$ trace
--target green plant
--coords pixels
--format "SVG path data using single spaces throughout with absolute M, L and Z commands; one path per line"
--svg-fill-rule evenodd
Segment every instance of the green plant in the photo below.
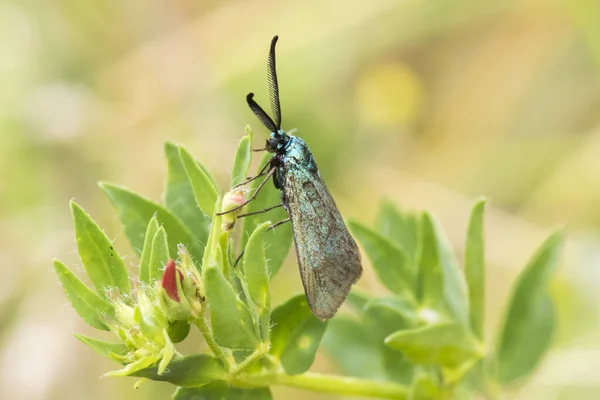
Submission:
M 122 187 L 106 183 L 99 184 L 116 209 L 127 236 L 140 261 L 137 279 L 132 283 L 124 263 L 107 236 L 78 204 L 71 202 L 78 252 L 95 291 L 84 284 L 57 259 L 53 263 L 67 296 L 76 312 L 92 327 L 113 332 L 121 342 L 109 343 L 81 335 L 75 336 L 93 350 L 120 363 L 122 368 L 105 374 L 171 382 L 178 386 L 174 399 L 209 398 L 269 399 L 271 385 L 286 385 L 314 391 L 395 399 L 434 399 L 467 398 L 476 391 L 493 399 L 501 386 L 525 378 L 538 363 L 549 344 L 554 324 L 553 302 L 547 291 L 547 282 L 556 263 L 562 236 L 558 231 L 543 243 L 517 281 L 495 346 L 484 336 L 484 272 L 483 229 L 484 199 L 475 203 L 468 227 L 464 274 L 459 267 L 438 221 L 429 213 L 403 213 L 388 201 L 382 204 L 374 230 L 353 220 L 348 225 L 391 295 L 379 298 L 355 289 L 347 300 L 353 312 L 339 315 L 327 323 L 313 317 L 302 293 L 273 308 L 268 279 L 276 274 L 291 246 L 290 226 L 268 231 L 268 218 L 278 222 L 286 211 L 279 209 L 235 221 L 234 216 L 215 216 L 220 210 L 231 208 L 257 186 L 237 189 L 222 196 L 208 172 L 182 147 L 167 142 L 165 150 L 169 168 L 164 207 Z M 240 143 L 233 168 L 232 187 L 247 176 L 252 155 L 250 128 Z M 347 376 L 326 375 L 308 372 L 324 335 L 323 348 Z M 192 325 L 198 328 L 209 348 L 204 353 L 181 355 L 174 344 L 186 339 Z M 279 193 L 270 186 L 249 205 L 248 213 L 279 202 Z M 234 241 L 232 228 L 239 223 L 239 238 Z M 234 256 L 244 250 L 244 256 L 236 266 Z

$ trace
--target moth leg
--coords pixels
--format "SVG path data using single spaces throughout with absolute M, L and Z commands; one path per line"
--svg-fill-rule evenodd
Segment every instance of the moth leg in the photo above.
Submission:
M 262 189 L 268 180 L 272 177 L 276 170 L 276 168 L 272 168 L 267 174 L 266 178 L 262 181 L 253 194 L 250 198 L 239 205 L 231 209 L 224 212 L 216 213 L 216 215 L 224 215 L 231 212 L 235 211 L 241 208 L 249 203 L 256 198 L 261 189 Z
M 268 150 L 265 148 L 261 148 L 263 149 L 251 149 L 251 151 L 256 152 L 260 152 Z
M 245 252 L 245 251 L 244 249 L 236 259 L 233 265 L 233 268 L 235 268 L 243 256 Z
M 265 174 L 267 169 L 267 167 L 271 165 L 271 160 L 270 160 L 262 167 L 257 175 L 259 175 L 261 176 Z
M 238 218 L 240 218 L 248 216 L 267 212 L 273 209 L 284 206 L 283 204 L 279 204 L 262 210 L 250 213 L 238 215 L 237 219 Z M 290 217 L 286 219 L 281 221 L 275 224 L 270 226 L 267 230 L 270 230 L 278 226 L 290 221 Z M 236 259 L 233 265 L 234 269 L 240 261 L 243 256 L 245 252 L 245 250 L 243 250 Z
M 270 164 L 270 161 L 264 165 L 256 176 L 252 177 L 248 177 L 246 181 L 240 183 L 232 187 L 231 190 L 244 185 L 265 175 L 266 173 L 266 171 L 265 171 Z
M 267 212 L 271 210 L 279 207 L 283 207 L 283 204 L 277 204 L 277 205 L 270 207 L 267 208 L 262 210 L 249 213 L 243 214 L 238 215 L 237 218 L 241 218 L 249 216 Z
M 283 220 L 276 223 L 272 225 L 268 228 L 267 227 L 267 231 L 271 230 L 285 223 L 290 222 L 290 218 L 287 218 Z

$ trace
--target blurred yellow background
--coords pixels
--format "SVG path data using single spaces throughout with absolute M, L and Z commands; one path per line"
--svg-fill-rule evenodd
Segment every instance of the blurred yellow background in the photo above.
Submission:
M 9 0 L 0 3 L 0 280 L 0 399 L 165 399 L 172 391 L 171 385 L 149 383 L 134 391 L 132 379 L 98 378 L 115 365 L 86 348 L 72 336 L 73 331 L 98 336 L 72 311 L 50 266 L 55 255 L 76 269 L 78 262 L 68 203 L 74 197 L 108 233 L 133 267 L 137 263 L 109 203 L 95 184 L 100 180 L 115 181 L 159 201 L 166 170 L 161 147 L 166 138 L 185 144 L 226 188 L 234 153 L 247 121 L 254 127 L 255 147 L 261 146 L 267 134 L 246 106 L 245 95 L 254 90 L 260 103 L 267 107 L 266 57 L 271 36 L 279 34 L 278 63 L 284 129 L 298 128 L 297 134 L 306 140 L 344 216 L 371 224 L 380 200 L 386 196 L 405 208 L 430 210 L 439 216 L 461 256 L 469 208 L 479 194 L 491 198 L 486 218 L 488 274 L 488 329 L 494 333 L 502 314 L 510 286 L 532 252 L 553 227 L 567 224 L 569 238 L 553 291 L 558 304 L 559 326 L 552 350 L 531 380 L 506 394 L 509 399 L 600 399 L 600 298 L 600 3 L 591 0 L 455 1 L 394 0 L 258 1 L 96 1 L 92 2 Z M 301 287 L 293 253 L 277 278 L 273 291 L 279 301 Z M 275 387 L 274 399 L 335 398 Z M 368 266 L 361 286 L 382 292 Z M 323 354 L 312 368 L 317 371 L 334 370 Z M 186 343 L 191 351 L 203 345 L 198 337 Z

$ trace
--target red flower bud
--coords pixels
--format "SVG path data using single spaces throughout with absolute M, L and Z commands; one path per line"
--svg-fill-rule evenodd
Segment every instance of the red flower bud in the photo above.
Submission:
M 177 270 L 179 274 L 180 283 L 183 279 L 183 274 L 179 271 L 177 269 L 175 261 L 171 258 L 166 264 L 161 283 L 162 287 L 170 298 L 176 302 L 180 302 L 180 300 L 177 288 L 177 284 L 175 278 Z

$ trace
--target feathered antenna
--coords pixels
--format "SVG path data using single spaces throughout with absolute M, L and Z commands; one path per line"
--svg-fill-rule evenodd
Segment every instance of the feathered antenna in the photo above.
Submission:
M 281 126 L 281 109 L 279 95 L 278 81 L 276 72 L 276 68 L 275 47 L 278 39 L 277 35 L 273 37 L 271 42 L 268 60 L 268 77 L 270 97 L 271 107 L 273 115 L 276 128 L 275 133 L 279 130 Z
M 250 108 L 262 123 L 272 132 L 277 132 L 279 129 L 273 121 L 268 115 L 256 102 L 253 98 L 254 94 L 253 93 L 249 93 L 246 98 L 248 104 Z

